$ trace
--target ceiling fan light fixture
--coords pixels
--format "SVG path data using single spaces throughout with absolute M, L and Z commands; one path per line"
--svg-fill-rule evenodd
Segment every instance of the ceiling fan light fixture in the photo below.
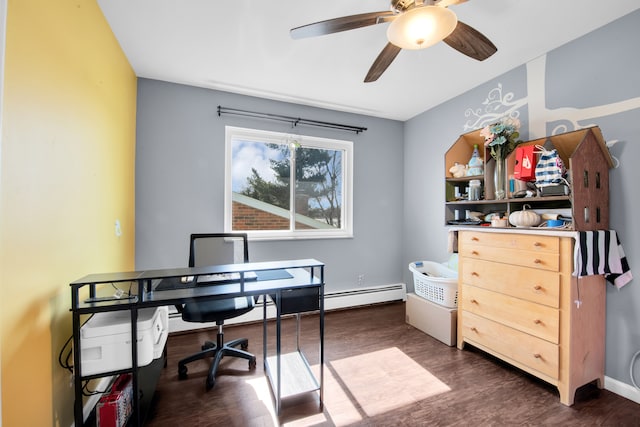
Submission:
M 403 49 L 413 49 L 411 50 L 423 49 L 433 45 L 450 35 L 456 27 L 457 23 L 457 18 L 455 13 L 444 7 L 430 5 L 413 8 L 399 15 L 396 19 L 392 21 L 387 30 L 387 38 L 393 44 Z

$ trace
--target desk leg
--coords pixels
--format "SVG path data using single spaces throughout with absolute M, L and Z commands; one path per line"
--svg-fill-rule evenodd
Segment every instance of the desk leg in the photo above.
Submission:
M 296 349 L 299 353 L 300 351 L 300 344 L 299 340 L 300 334 L 300 313 L 296 313 L 295 315 L 296 321 Z
M 277 415 L 280 415 L 281 409 L 281 398 L 282 378 L 281 355 L 281 291 L 277 289 L 276 296 L 276 357 L 277 373 L 276 377 L 277 384 L 276 389 L 276 411 Z
M 268 340 L 267 333 L 267 297 L 266 293 L 263 297 L 263 369 L 266 374 L 268 372 L 267 359 L 268 356 L 267 351 L 267 338 Z
M 320 271 L 320 277 L 321 285 L 319 289 L 319 301 L 320 313 L 319 317 L 320 327 L 320 364 L 319 368 L 320 382 L 320 389 L 319 393 L 320 401 L 320 410 L 323 410 L 323 404 L 324 400 L 323 396 L 324 384 L 324 271 L 323 267 Z
M 74 375 L 74 410 L 75 426 L 81 426 L 84 424 L 82 389 L 81 369 L 81 365 L 80 328 L 81 328 L 80 321 L 80 315 L 76 312 L 74 312 L 72 317 L 73 327 L 73 347 L 74 369 L 73 367 Z
M 138 367 L 137 333 L 138 310 L 137 307 L 133 307 L 130 312 L 131 316 L 131 349 L 132 371 L 132 385 L 133 395 L 132 397 L 133 417 L 132 421 L 134 426 L 141 426 L 141 422 L 140 405 Z

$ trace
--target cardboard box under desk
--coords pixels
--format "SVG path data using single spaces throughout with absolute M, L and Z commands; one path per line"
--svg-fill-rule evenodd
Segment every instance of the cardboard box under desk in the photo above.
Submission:
M 457 338 L 457 309 L 451 309 L 425 299 L 413 293 L 408 293 L 406 305 L 406 322 L 411 325 L 435 338 L 449 346 L 455 345 Z

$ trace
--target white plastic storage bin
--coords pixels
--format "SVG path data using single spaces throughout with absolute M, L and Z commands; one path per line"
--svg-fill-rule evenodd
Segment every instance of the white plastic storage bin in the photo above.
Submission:
M 80 330 L 82 375 L 89 375 L 132 368 L 131 353 L 131 315 L 129 310 L 96 313 L 83 325 Z M 147 366 L 152 360 L 161 356 L 168 336 L 168 307 L 139 309 L 138 313 L 137 338 L 138 366 Z
M 409 270 L 413 273 L 414 281 L 414 290 L 416 294 L 428 300 L 442 305 L 446 307 L 453 308 L 457 308 L 457 285 L 458 273 L 439 263 L 427 261 L 417 261 L 409 264 Z

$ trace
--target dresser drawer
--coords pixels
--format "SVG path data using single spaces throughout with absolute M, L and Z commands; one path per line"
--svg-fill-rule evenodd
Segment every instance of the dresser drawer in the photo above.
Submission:
M 462 284 L 462 296 L 459 300 L 460 309 L 476 314 L 553 343 L 558 345 L 559 339 L 559 310 L 553 308 L 473 286 Z
M 545 252 L 559 254 L 559 238 L 554 236 L 528 235 L 524 234 L 496 233 L 469 231 L 460 231 L 458 237 L 459 245 L 466 247 L 479 245 L 505 249 L 513 249 L 526 250 L 538 252 Z
M 560 276 L 558 272 L 523 267 L 470 258 L 465 258 L 461 265 L 461 271 L 460 275 L 462 283 L 494 291 L 533 302 L 546 305 L 551 307 L 558 308 L 559 304 Z
M 530 251 L 526 250 L 509 249 L 491 246 L 472 245 L 471 247 L 463 246 L 460 251 L 460 256 L 474 259 L 478 259 L 510 264 L 552 271 L 559 271 L 559 253 Z
M 527 334 L 523 333 L 504 325 L 476 315 L 467 311 L 461 311 L 462 321 L 461 333 L 466 341 L 472 344 L 476 343 L 526 366 L 555 379 L 559 378 L 559 346 Z

